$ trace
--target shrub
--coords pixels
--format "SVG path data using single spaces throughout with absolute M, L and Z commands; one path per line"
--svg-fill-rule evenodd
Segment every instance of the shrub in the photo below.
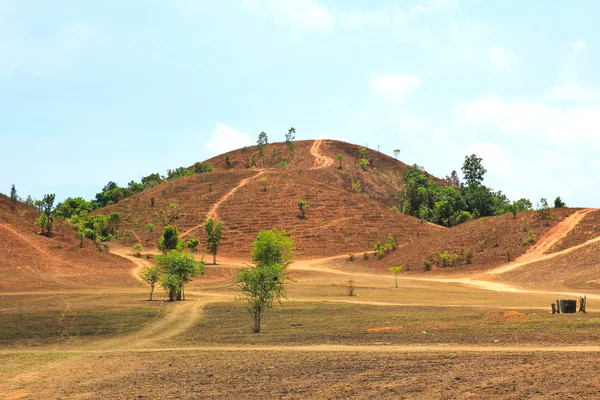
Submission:
M 144 227 L 145 230 L 149 232 L 153 232 L 154 228 L 154 225 L 150 223 L 148 224 Z
M 226 155 L 224 159 L 225 163 L 228 167 L 232 167 L 232 165 L 233 165 L 229 155 Z
M 472 262 L 472 256 L 473 254 L 471 249 L 469 248 L 463 248 L 461 252 L 462 257 L 465 264 L 471 264 Z
M 297 204 L 301 214 L 300 216 L 303 220 L 305 217 L 306 211 L 310 208 L 310 204 L 309 204 L 305 201 L 301 199 L 297 199 Z
M 453 267 L 455 264 L 459 256 L 458 254 L 447 252 L 449 251 L 444 251 L 443 253 L 438 251 L 437 256 L 438 258 L 437 263 L 439 267 L 444 268 L 449 267 Z
M 349 261 L 354 261 L 354 255 L 353 253 L 349 253 Z
M 527 237 L 523 239 L 523 246 L 531 245 L 537 241 L 537 236 L 533 230 L 530 230 L 528 233 Z
M 142 245 L 138 243 L 139 244 L 134 245 L 132 251 L 133 249 L 133 255 L 138 258 L 140 258 L 142 254 L 143 250 L 143 249 Z
M 378 241 L 374 247 L 374 255 L 377 256 L 378 259 L 382 259 L 384 255 L 384 251 L 385 251 L 384 247 L 381 242 Z
M 426 272 L 431 271 L 433 263 L 431 260 L 425 259 L 424 261 L 423 259 L 424 271 Z
M 354 282 L 353 280 L 349 280 L 348 283 L 348 295 L 352 297 L 356 295 L 355 292 L 355 288 L 353 284 Z
M 364 260 L 368 260 L 369 257 L 368 252 L 364 252 L 363 257 Z
M 360 193 L 361 191 L 361 185 L 360 181 L 356 181 L 358 182 L 352 184 L 352 190 L 356 193 Z
M 215 169 L 208 163 L 204 162 L 198 162 L 194 164 L 194 169 L 195 173 L 200 173 L 211 172 Z
M 395 238 L 390 235 L 389 234 L 386 238 L 386 246 L 389 246 L 391 252 L 392 251 L 396 250 L 398 244 Z
M 469 221 L 473 219 L 473 218 L 472 214 L 467 211 L 462 211 L 458 213 L 456 219 L 457 224 L 461 224 Z
M 362 158 L 359 163 L 360 167 L 365 171 L 370 164 L 369 160 L 365 158 Z

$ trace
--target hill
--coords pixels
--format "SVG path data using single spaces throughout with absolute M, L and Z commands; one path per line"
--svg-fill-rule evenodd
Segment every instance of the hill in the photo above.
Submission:
M 367 156 L 371 162 L 365 170 L 358 165 L 362 156 L 358 146 L 336 141 L 318 141 L 296 141 L 294 155 L 287 164 L 284 160 L 288 153 L 285 143 L 270 144 L 267 149 L 263 168 L 248 168 L 253 153 L 257 164 L 262 166 L 255 149 L 239 150 L 207 160 L 217 171 L 170 180 L 97 211 L 106 215 L 116 211 L 122 215 L 123 240 L 129 244 L 140 242 L 147 248 L 154 248 L 164 226 L 170 222 L 176 224 L 183 239 L 197 237 L 204 241 L 204 221 L 210 216 L 215 216 L 225 224 L 224 238 L 220 253 L 227 256 L 246 257 L 256 233 L 260 230 L 275 227 L 289 231 L 296 242 L 298 256 L 306 258 L 337 255 L 350 252 L 361 252 L 371 248 L 373 243 L 390 234 L 400 241 L 413 237 L 428 237 L 443 228 L 421 223 L 418 219 L 398 213 L 390 207 L 398 204 L 397 193 L 402 181 L 402 168 L 406 165 L 388 156 L 369 150 Z M 311 204 L 306 218 L 300 218 L 297 202 L 300 198 Z M 337 154 L 343 154 L 342 170 L 336 158 Z M 170 204 L 179 204 L 176 211 L 170 208 Z M 275 147 L 277 157 L 270 158 Z M 227 155 L 231 166 L 225 162 Z
M 18 202 L 17 212 L 14 211 L 11 201 L 7 196 L 0 194 L 0 261 L 0 291 L 19 291 L 42 288 L 50 288 L 87 287 L 111 284 L 136 283 L 128 274 L 131 267 L 130 262 L 107 252 L 99 245 L 90 240 L 85 239 L 83 248 L 80 247 L 80 237 L 69 224 L 56 221 L 54 234 L 49 238 L 38 234 L 39 230 L 35 223 L 37 216 L 37 209 Z

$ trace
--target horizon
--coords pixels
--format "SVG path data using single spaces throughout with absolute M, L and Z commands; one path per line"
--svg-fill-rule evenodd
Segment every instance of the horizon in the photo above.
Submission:
M 600 207 L 598 188 L 593 177 L 600 167 L 594 156 L 600 146 L 595 130 L 600 123 L 600 91 L 596 66 L 598 28 L 594 18 L 600 5 L 590 0 L 569 4 L 544 4 L 541 19 L 538 4 L 510 1 L 499 4 L 445 0 L 392 2 L 294 0 L 279 2 L 264 0 L 231 0 L 208 5 L 181 0 L 167 4 L 111 1 L 100 4 L 70 4 L 67 13 L 55 3 L 7 0 L 0 2 L 0 46 L 5 58 L 0 62 L 1 114 L 5 153 L 1 159 L 0 192 L 7 193 L 14 183 L 20 196 L 40 198 L 46 193 L 56 193 L 58 201 L 71 197 L 93 198 L 110 180 L 122 185 L 148 174 L 191 165 L 242 146 L 255 144 L 259 132 L 266 131 L 270 142 L 282 142 L 288 127 L 296 127 L 298 140 L 330 138 L 370 147 L 391 156 L 394 148 L 402 149 L 398 159 L 410 165 L 423 165 L 430 174 L 441 178 L 460 168 L 466 155 L 477 154 L 487 169 L 485 184 L 515 200 L 526 197 L 535 205 L 542 196 L 550 200 L 560 195 L 569 207 Z

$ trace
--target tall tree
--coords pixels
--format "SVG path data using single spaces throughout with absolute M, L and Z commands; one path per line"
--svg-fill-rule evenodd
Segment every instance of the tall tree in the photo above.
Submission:
M 294 154 L 295 142 L 294 144 L 295 139 L 295 135 L 296 131 L 294 127 L 291 127 L 288 131 L 288 132 L 285 136 L 285 142 L 288 149 L 288 154 L 290 159 L 292 159 Z
M 247 302 L 247 309 L 254 321 L 254 333 L 261 332 L 261 323 L 264 312 L 272 307 L 274 301 L 280 301 L 286 294 L 284 283 L 286 279 L 285 271 L 291 260 L 294 248 L 294 244 L 288 233 L 274 228 L 268 231 L 260 231 L 253 245 L 252 256 L 255 266 L 251 268 L 243 268 L 238 275 L 238 281 L 241 286 L 241 290 Z
M 36 205 L 37 205 L 40 212 L 40 215 L 36 222 L 41 230 L 40 234 L 45 236 L 50 237 L 53 231 L 54 209 L 55 194 L 46 194 L 41 201 L 36 201 Z
M 215 223 L 211 217 L 205 223 L 205 229 L 207 236 L 207 251 L 213 255 L 213 265 L 216 265 L 217 261 L 216 260 L 218 249 L 222 240 L 223 232 L 223 223 L 221 222 Z
M 482 158 L 477 157 L 474 153 L 470 156 L 466 156 L 462 169 L 466 183 L 467 182 L 468 187 L 479 186 L 483 183 L 484 176 L 487 171 L 482 164 Z
M 13 209 L 16 213 L 17 210 L 17 207 L 18 197 L 15 185 L 13 183 L 11 186 L 10 194 L 10 198 L 12 203 Z
M 266 149 L 266 147 L 268 143 L 268 137 L 267 135 L 264 131 L 259 134 L 257 143 L 257 147 L 259 155 L 262 161 L 262 166 L 264 169 L 264 160 Z
M 149 284 L 151 289 L 150 294 L 149 300 L 152 301 L 154 289 L 155 289 L 155 285 L 160 279 L 160 272 L 158 267 L 154 266 L 145 266 L 140 273 L 140 279 L 144 282 Z
M 197 262 L 191 254 L 182 252 L 173 250 L 164 255 L 156 256 L 157 264 L 161 270 L 161 284 L 167 292 L 169 296 L 169 301 L 185 300 L 184 289 L 185 284 L 190 281 L 193 277 L 201 275 L 204 270 L 204 261 Z

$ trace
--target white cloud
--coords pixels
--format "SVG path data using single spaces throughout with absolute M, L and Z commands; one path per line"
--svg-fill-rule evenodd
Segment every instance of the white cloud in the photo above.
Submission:
M 493 68 L 497 70 L 506 72 L 511 71 L 512 67 L 517 59 L 516 55 L 511 51 L 507 48 L 502 46 L 491 46 L 488 51 L 488 56 L 490 63 Z
M 253 144 L 249 134 L 234 129 L 227 125 L 219 123 L 218 122 L 215 129 L 211 134 L 207 142 L 203 147 L 212 155 L 217 155 Z
M 421 86 L 422 81 L 420 76 L 416 76 L 407 74 L 388 74 L 384 75 L 379 75 L 372 78 L 368 86 L 375 92 L 393 96 L 393 97 L 400 98 L 404 97 L 412 92 L 416 89 Z
M 243 0 L 243 5 L 246 10 L 272 19 L 276 23 L 281 26 L 289 28 L 292 30 L 326 32 L 332 30 L 335 19 L 335 17 L 331 10 L 318 0 Z
M 578 40 L 579 41 L 572 42 L 568 45 L 570 46 L 572 50 L 579 52 L 583 51 L 587 49 L 587 45 L 584 41 Z
M 600 102 L 600 91 L 592 89 L 588 89 L 577 83 L 569 83 L 557 85 L 547 94 L 540 96 L 542 100 L 561 102 Z
M 343 26 L 353 29 L 361 29 L 367 26 L 384 26 L 390 24 L 395 16 L 395 13 L 389 10 L 380 9 L 382 10 L 372 10 L 366 11 L 358 10 L 354 10 L 347 12 L 337 12 L 337 17 Z

